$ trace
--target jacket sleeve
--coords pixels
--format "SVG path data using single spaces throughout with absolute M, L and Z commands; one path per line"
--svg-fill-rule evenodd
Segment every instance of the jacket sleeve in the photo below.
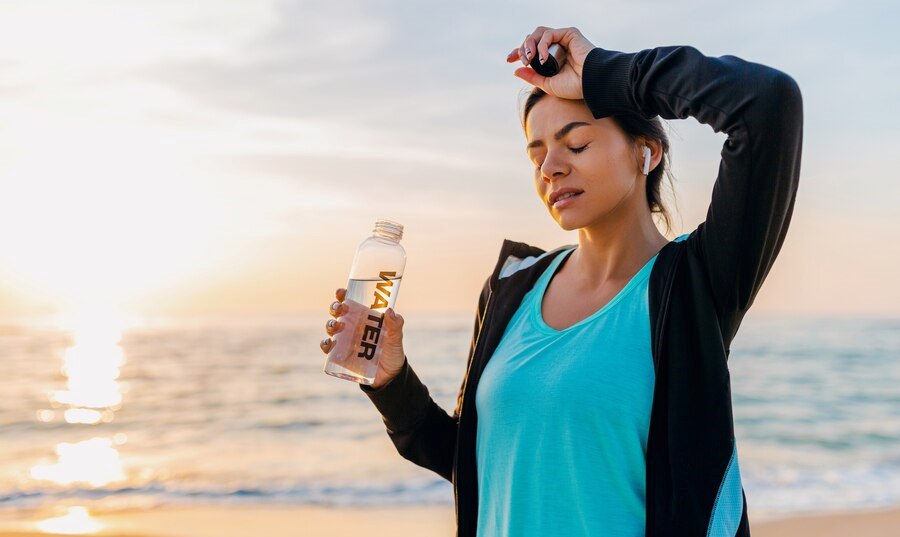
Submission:
M 585 101 L 595 118 L 624 113 L 638 113 L 648 118 L 683 119 L 689 116 L 727 135 L 706 218 L 687 239 L 687 246 L 706 269 L 726 349 L 772 266 L 785 238 L 793 210 L 800 172 L 803 115 L 801 93 L 794 79 L 779 70 L 733 56 L 709 57 L 690 46 L 667 46 L 627 53 L 595 48 L 586 56 L 582 80 Z
M 462 394 L 473 356 L 475 341 L 480 328 L 488 291 L 488 283 L 486 280 L 479 300 L 472 342 L 470 346 L 466 374 L 458 391 L 457 404 L 452 416 L 448 415 L 431 397 L 427 388 L 417 376 L 404 354 L 404 363 L 400 372 L 386 384 L 376 389 L 368 385 L 359 384 L 361 390 L 367 395 L 381 415 L 388 435 L 401 456 L 420 466 L 435 472 L 447 480 L 452 482 L 452 471 Z

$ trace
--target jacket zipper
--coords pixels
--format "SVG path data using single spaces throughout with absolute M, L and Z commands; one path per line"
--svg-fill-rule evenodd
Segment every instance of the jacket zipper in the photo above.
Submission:
M 478 346 L 481 340 L 480 336 L 484 328 L 484 322 L 487 316 L 491 302 L 493 291 L 489 289 L 489 295 L 487 299 L 484 312 L 479 322 L 479 330 L 476 336 L 475 346 L 473 349 L 472 359 L 467 368 L 466 373 L 465 371 L 466 382 L 463 387 L 462 398 L 460 404 L 459 416 L 462 416 L 463 408 L 465 404 L 465 395 L 469 385 L 468 378 L 470 374 L 471 367 L 475 362 L 476 358 L 478 355 Z
M 469 376 L 471 371 L 471 367 L 475 362 L 478 355 L 478 346 L 481 341 L 481 335 L 484 330 L 484 323 L 487 317 L 491 303 L 491 299 L 494 291 L 489 286 L 489 294 L 485 306 L 484 312 L 479 322 L 479 330 L 476 336 L 475 345 L 473 349 L 472 359 L 468 366 L 465 374 L 466 382 L 463 389 L 458 418 L 461 420 L 463 413 L 463 409 L 465 406 L 465 395 L 469 385 Z M 459 473 L 458 458 L 459 433 L 458 431 L 456 451 L 457 458 L 457 462 L 455 470 L 457 474 L 453 489 L 454 493 L 455 504 L 457 507 L 457 526 L 459 522 L 459 508 L 460 506 L 458 496 L 458 477 Z

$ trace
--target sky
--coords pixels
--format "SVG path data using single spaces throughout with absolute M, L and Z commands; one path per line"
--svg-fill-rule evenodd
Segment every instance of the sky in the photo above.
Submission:
M 522 93 L 532 87 L 511 73 L 522 64 L 506 64 L 505 56 L 538 26 L 577 27 L 596 47 L 629 52 L 665 45 L 692 45 L 708 56 L 733 55 L 780 69 L 797 80 L 803 96 L 805 121 L 800 186 L 786 242 L 752 308 L 759 314 L 900 316 L 900 248 L 895 234 L 900 220 L 900 130 L 893 114 L 900 109 L 900 42 L 894 28 L 900 8 L 891 2 L 809 0 L 720 4 L 712 1 L 547 2 L 221 1 L 157 1 L 0 2 L 0 317 L 43 315 L 87 304 L 107 304 L 145 314 L 186 315 L 321 312 L 324 322 L 336 288 L 345 286 L 356 248 L 380 217 L 403 223 L 407 262 L 397 312 L 474 312 L 479 290 L 506 238 L 549 249 L 577 242 L 577 232 L 561 230 L 536 195 L 517 110 Z M 672 144 L 674 237 L 693 230 L 705 217 L 726 136 L 692 119 L 666 121 Z

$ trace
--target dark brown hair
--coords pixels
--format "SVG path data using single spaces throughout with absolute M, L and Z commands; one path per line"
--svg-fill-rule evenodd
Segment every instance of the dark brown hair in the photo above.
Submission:
M 659 214 L 666 226 L 667 233 L 671 233 L 671 221 L 669 213 L 662 200 L 660 191 L 663 174 L 668 176 L 670 184 L 673 184 L 673 175 L 670 169 L 670 145 L 668 136 L 659 117 L 647 119 L 638 114 L 623 113 L 608 116 L 616 124 L 631 143 L 635 143 L 638 137 L 655 140 L 660 143 L 662 151 L 662 158 L 659 164 L 648 174 L 646 185 L 646 194 L 648 206 L 652 214 Z M 548 93 L 536 86 L 528 93 L 521 116 L 522 129 L 525 129 L 528 114 L 537 102 Z M 674 198 L 674 186 L 672 192 Z

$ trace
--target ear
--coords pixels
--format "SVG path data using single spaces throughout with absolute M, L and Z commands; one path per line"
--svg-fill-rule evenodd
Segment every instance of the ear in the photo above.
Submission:
M 650 148 L 650 160 L 648 173 L 656 168 L 661 161 L 662 157 L 662 144 L 657 140 L 645 138 L 638 138 L 636 141 L 636 146 L 638 157 L 638 166 L 642 174 L 644 169 L 645 156 L 644 147 L 646 146 Z

